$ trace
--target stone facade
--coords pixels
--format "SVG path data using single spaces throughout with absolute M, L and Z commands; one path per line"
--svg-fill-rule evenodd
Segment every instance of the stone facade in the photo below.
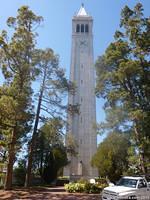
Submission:
M 79 104 L 79 114 L 68 115 L 68 133 L 71 133 L 77 145 L 76 148 L 77 155 L 70 158 L 70 163 L 66 169 L 64 174 L 66 175 L 89 178 L 97 176 L 97 170 L 91 167 L 90 160 L 91 162 L 92 157 L 96 151 L 97 147 L 97 138 L 96 131 L 94 128 L 96 121 L 96 106 L 94 90 L 95 86 L 95 76 L 93 56 L 93 32 L 92 34 L 93 21 L 92 16 L 88 15 L 83 6 L 82 6 L 77 14 L 73 17 L 72 22 L 72 42 L 71 59 L 70 80 L 75 83 L 76 87 L 76 91 L 74 95 L 69 95 L 69 104 L 74 105 Z

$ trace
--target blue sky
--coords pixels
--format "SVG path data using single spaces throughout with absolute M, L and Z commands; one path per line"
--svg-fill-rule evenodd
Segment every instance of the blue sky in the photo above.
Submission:
M 49 47 L 53 49 L 60 57 L 60 63 L 62 67 L 66 69 L 67 75 L 69 74 L 69 70 L 71 53 L 71 31 L 72 17 L 79 9 L 82 3 L 84 3 L 86 9 L 89 14 L 93 16 L 94 22 L 94 26 L 93 30 L 94 36 L 94 53 L 95 61 L 98 55 L 102 55 L 107 47 L 112 40 L 113 42 L 113 37 L 115 30 L 119 28 L 120 14 L 122 8 L 126 5 L 133 8 L 136 3 L 141 2 L 144 7 L 145 16 L 150 16 L 150 0 L 143 0 L 139 1 L 135 0 L 69 0 L 7 0 L 2 0 L 0 8 L 0 30 L 6 29 L 6 21 L 9 16 L 16 16 L 18 8 L 23 5 L 27 5 L 38 15 L 43 16 L 44 20 L 43 24 L 38 29 L 39 36 L 38 39 L 38 47 L 43 48 Z M 102 108 L 103 104 L 103 100 L 99 99 L 97 102 L 97 122 L 104 120 L 104 112 Z

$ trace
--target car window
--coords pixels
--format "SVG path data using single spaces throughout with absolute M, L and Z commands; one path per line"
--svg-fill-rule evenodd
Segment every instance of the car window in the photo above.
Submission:
M 137 182 L 137 180 L 133 179 L 125 178 L 121 178 L 117 183 L 118 186 L 122 186 L 129 187 L 136 188 Z
M 142 188 L 147 187 L 146 181 L 144 179 L 140 179 L 139 181 L 138 188 Z

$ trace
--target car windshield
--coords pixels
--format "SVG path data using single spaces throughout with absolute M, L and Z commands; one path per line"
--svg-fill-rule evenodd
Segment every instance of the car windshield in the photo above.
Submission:
M 137 180 L 133 179 L 125 178 L 121 178 L 117 183 L 118 186 L 122 186 L 129 187 L 136 188 L 137 182 Z

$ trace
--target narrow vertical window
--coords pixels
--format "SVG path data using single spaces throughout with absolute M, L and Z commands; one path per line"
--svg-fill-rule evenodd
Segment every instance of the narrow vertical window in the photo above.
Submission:
M 80 31 L 80 25 L 78 23 L 76 26 L 76 32 L 79 33 Z
M 81 31 L 83 34 L 84 30 L 84 24 L 81 24 Z
M 81 84 L 83 84 L 83 80 L 81 80 Z
M 87 23 L 85 26 L 85 32 L 88 33 L 89 31 L 89 27 Z

